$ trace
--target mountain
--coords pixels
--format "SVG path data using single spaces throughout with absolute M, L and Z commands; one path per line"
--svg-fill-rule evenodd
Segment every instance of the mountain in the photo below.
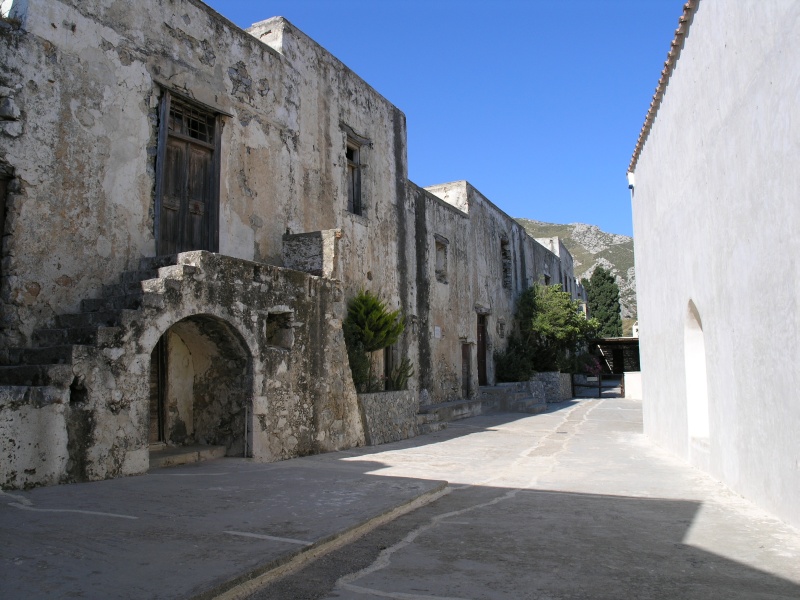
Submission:
M 627 236 L 603 232 L 597 226 L 578 223 L 564 224 L 554 224 L 520 218 L 516 218 L 532 237 L 537 238 L 558 236 L 574 258 L 574 274 L 580 279 L 590 277 L 596 266 L 601 266 L 613 274 L 620 289 L 621 316 L 625 319 L 635 319 L 637 310 L 636 301 L 633 239 Z

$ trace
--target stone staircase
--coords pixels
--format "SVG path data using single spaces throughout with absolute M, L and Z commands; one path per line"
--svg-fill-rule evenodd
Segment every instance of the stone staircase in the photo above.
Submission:
M 417 415 L 417 427 L 418 435 L 423 435 L 445 429 L 448 423 L 441 420 L 440 415 L 435 412 L 419 412 Z
M 164 304 L 163 295 L 169 288 L 178 289 L 182 278 L 197 271 L 197 267 L 177 264 L 177 255 L 141 259 L 138 270 L 123 272 L 117 284 L 103 286 L 100 298 L 82 300 L 80 313 L 57 315 L 54 327 L 34 330 L 32 337 L 32 347 L 7 349 L 0 354 L 0 386 L 26 388 L 44 387 L 65 390 L 78 386 L 75 364 L 91 358 L 104 350 L 113 353 L 113 349 L 120 346 L 127 325 L 137 318 L 141 309 L 147 306 L 157 307 Z

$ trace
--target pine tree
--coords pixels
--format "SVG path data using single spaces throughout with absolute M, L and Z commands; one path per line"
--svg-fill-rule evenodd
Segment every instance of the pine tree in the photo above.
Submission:
M 372 391 L 376 386 L 372 374 L 372 362 L 369 357 L 371 353 L 395 344 L 405 328 L 405 321 L 399 310 L 390 311 L 382 300 L 370 292 L 361 290 L 348 304 L 348 313 L 343 325 L 344 334 L 354 383 L 358 390 Z
M 622 335 L 622 324 L 619 299 L 619 288 L 613 275 L 602 267 L 597 267 L 589 280 L 583 279 L 582 282 L 586 290 L 590 315 L 600 323 L 600 328 L 598 333 L 599 337 L 618 337 Z

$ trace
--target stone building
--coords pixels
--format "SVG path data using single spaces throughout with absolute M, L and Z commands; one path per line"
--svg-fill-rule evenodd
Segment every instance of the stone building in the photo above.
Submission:
M 407 179 L 405 115 L 344 65 L 283 18 L 268 19 L 244 32 L 198 0 L 144 0 L 135 5 L 109 0 L 5 0 L 0 30 L 0 224 L 3 233 L 0 302 L 0 484 L 9 488 L 146 473 L 153 444 L 215 446 L 229 454 L 269 461 L 363 445 L 365 436 L 340 328 L 348 299 L 361 289 L 372 290 L 408 317 L 408 328 L 397 345 L 377 359 L 387 367 L 408 356 L 416 373 L 409 387 L 422 404 L 475 395 L 478 386 L 494 382 L 492 351 L 503 348 L 512 321 L 515 297 L 532 282 L 573 278 L 572 266 L 528 237 L 521 227 L 465 181 L 422 189 Z
M 799 336 L 800 260 L 800 180 L 797 167 L 800 138 L 800 1 L 785 0 L 757 3 L 693 0 L 687 3 L 628 171 L 633 201 L 645 432 L 654 440 L 793 525 L 800 526 L 800 402 L 796 401 L 800 380 L 800 362 L 796 348 Z

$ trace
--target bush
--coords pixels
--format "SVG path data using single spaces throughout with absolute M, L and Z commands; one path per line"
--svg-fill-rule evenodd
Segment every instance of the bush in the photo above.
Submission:
M 414 372 L 410 359 L 404 357 L 401 361 L 401 363 L 393 369 L 386 383 L 386 387 L 387 391 L 391 390 L 396 391 L 406 390 L 408 386 L 408 381 Z
M 530 379 L 537 371 L 573 371 L 576 367 L 576 359 L 582 352 L 588 339 L 596 335 L 597 321 L 586 319 L 578 302 L 572 300 L 570 294 L 561 291 L 560 286 L 546 286 L 536 285 L 523 292 L 519 299 L 515 315 L 515 330 L 510 339 L 506 351 L 495 354 L 496 374 L 499 381 L 522 381 Z
M 344 335 L 354 383 L 358 392 L 375 392 L 381 385 L 373 376 L 370 354 L 395 344 L 405 327 L 405 321 L 399 310 L 390 312 L 384 302 L 370 292 L 361 290 L 349 303 L 347 316 L 343 324 Z

